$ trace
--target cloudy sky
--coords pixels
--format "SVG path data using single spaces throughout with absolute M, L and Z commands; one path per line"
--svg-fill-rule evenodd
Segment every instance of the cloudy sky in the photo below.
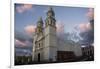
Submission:
M 20 53 L 22 52 L 31 54 L 32 50 L 32 46 L 33 34 L 35 31 L 36 25 L 38 18 L 42 16 L 42 19 L 45 20 L 46 18 L 46 13 L 48 9 L 48 6 L 43 6 L 28 4 L 15 4 L 15 11 L 14 9 L 15 15 L 15 48 L 16 52 Z M 55 13 L 55 17 L 57 22 L 56 23 L 57 29 L 57 33 L 71 33 L 76 32 L 78 33 L 83 32 L 81 33 L 89 31 L 91 28 L 89 21 L 89 19 L 92 19 L 93 17 L 93 9 L 91 8 L 74 7 L 64 7 L 52 6 L 53 9 Z

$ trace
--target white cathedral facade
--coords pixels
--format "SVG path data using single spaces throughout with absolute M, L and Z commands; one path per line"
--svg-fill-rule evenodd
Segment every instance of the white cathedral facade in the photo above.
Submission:
M 62 61 L 66 61 L 74 57 L 77 57 L 82 55 L 82 53 L 81 48 L 79 44 L 66 41 L 67 42 L 61 41 L 63 40 L 58 39 L 56 31 L 56 23 L 55 14 L 52 8 L 49 8 L 48 13 L 47 11 L 47 16 L 44 24 L 42 18 L 39 19 L 37 23 L 37 26 L 36 31 L 34 36 L 33 47 L 32 60 L 36 62 L 43 62 L 41 61 L 45 62 L 43 61 L 48 62 Z

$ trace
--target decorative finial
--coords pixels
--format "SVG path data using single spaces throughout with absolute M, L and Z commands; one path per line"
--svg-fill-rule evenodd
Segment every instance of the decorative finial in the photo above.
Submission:
M 38 20 L 38 23 L 43 23 L 42 17 L 40 16 Z
M 42 16 L 40 16 L 40 20 L 42 20 Z
M 53 11 L 52 7 L 50 6 L 48 10 L 49 11 Z
M 42 17 L 40 16 L 38 21 L 42 21 Z
M 55 14 L 52 8 L 53 7 L 49 7 L 47 12 L 47 16 L 50 17 L 55 17 Z

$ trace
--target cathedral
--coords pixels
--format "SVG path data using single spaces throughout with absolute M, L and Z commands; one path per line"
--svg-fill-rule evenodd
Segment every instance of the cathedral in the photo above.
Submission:
M 33 50 L 32 57 L 32 61 L 37 62 L 49 62 L 64 61 L 69 61 L 74 58 L 79 57 L 83 54 L 82 53 L 81 48 L 79 44 L 74 42 L 64 41 L 58 38 L 57 35 L 56 28 L 57 30 L 56 25 L 56 21 L 55 14 L 53 10 L 53 8 L 49 7 L 49 8 L 46 14 L 47 15 L 45 20 L 45 23 L 43 23 L 44 21 L 43 21 L 41 16 L 37 22 L 37 25 L 34 37 L 33 44 Z

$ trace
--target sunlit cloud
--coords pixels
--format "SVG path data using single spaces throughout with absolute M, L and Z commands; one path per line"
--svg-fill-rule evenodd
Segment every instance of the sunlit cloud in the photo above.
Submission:
M 18 13 L 22 13 L 31 9 L 32 8 L 32 4 L 22 4 L 24 5 L 17 6 L 16 9 Z
M 35 32 L 36 26 L 34 25 L 27 25 L 24 29 L 26 33 L 30 35 L 31 34 Z
M 81 32 L 85 32 L 91 30 L 91 26 L 90 23 L 82 23 L 78 25 L 78 30 Z
M 15 39 L 15 45 L 17 46 L 21 46 L 22 47 L 26 46 L 26 43 L 21 41 L 17 39 Z
M 57 31 L 57 33 L 64 33 L 64 24 L 60 21 L 56 23 Z
M 22 41 L 18 39 L 15 39 L 15 45 L 18 47 L 26 47 L 32 45 L 32 43 L 28 40 Z

